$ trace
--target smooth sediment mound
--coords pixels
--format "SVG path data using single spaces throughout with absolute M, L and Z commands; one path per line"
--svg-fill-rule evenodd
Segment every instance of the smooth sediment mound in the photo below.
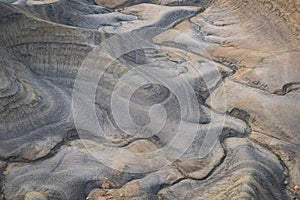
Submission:
M 300 148 L 299 129 L 300 109 L 298 105 L 300 98 L 300 3 L 295 0 L 254 0 L 250 1 L 218 0 L 209 1 L 195 0 L 130 1 L 126 0 L 54 0 L 48 1 L 13 0 L 0 2 L 0 187 L 0 199 L 17 200 L 38 200 L 159 199 L 300 199 Z

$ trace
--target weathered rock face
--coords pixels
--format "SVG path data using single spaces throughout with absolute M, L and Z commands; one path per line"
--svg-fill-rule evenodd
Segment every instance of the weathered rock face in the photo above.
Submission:
M 211 1 L 207 0 L 136 0 L 132 1 L 128 0 L 120 0 L 111 2 L 106 0 L 95 0 L 95 3 L 109 8 L 118 8 L 127 7 L 138 4 L 147 3 L 163 5 L 172 6 L 206 6 Z
M 300 177 L 299 129 L 300 109 L 298 105 L 300 98 L 300 3 L 296 0 L 285 1 L 281 0 L 216 0 L 212 1 L 192 0 L 133 1 L 121 0 L 114 1 L 102 0 L 52 0 L 46 1 L 0 1 L 0 187 L 0 199 L 17 200 L 47 199 L 51 200 L 114 199 L 299 199 Z

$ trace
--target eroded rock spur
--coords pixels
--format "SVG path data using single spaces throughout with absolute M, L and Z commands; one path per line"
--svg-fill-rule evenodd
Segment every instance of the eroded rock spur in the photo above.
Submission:
M 162 0 L 158 1 L 102 0 L 17 0 L 0 0 L 0 187 L 0 200 L 38 200 L 161 199 L 261 199 L 268 200 L 299 199 L 300 177 L 300 109 L 299 105 L 300 59 L 300 3 L 296 0 L 240 0 Z

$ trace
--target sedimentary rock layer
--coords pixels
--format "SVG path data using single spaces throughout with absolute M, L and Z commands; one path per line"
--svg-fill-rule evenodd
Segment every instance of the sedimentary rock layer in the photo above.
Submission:
M 86 199 L 293 199 L 299 198 L 300 178 L 299 132 L 300 44 L 299 2 L 278 0 L 221 0 L 205 1 L 165 0 L 161 1 L 53 0 L 49 1 L 11 0 L 0 2 L 0 173 L 0 199 L 16 200 L 21 199 L 77 200 Z

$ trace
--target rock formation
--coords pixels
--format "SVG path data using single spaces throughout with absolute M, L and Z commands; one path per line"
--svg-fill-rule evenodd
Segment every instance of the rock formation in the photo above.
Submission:
M 46 200 L 154 199 L 300 199 L 300 108 L 297 103 L 300 99 L 300 4 L 298 0 L 159 0 L 94 0 L 0 0 L 0 7 L 0 182 L 0 200 Z

